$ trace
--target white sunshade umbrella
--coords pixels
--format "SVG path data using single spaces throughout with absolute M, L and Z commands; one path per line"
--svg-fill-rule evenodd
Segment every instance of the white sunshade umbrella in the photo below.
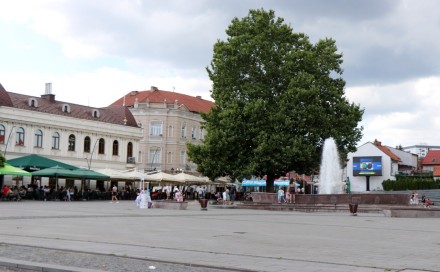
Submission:
M 135 180 L 135 178 L 131 175 L 117 170 L 106 168 L 104 169 L 94 169 L 94 171 L 105 175 L 110 176 L 110 179 L 115 180 Z
M 205 184 L 209 182 L 209 179 L 208 179 L 204 177 L 199 177 L 185 173 L 180 173 L 173 176 L 178 179 L 178 180 L 187 184 Z
M 146 175 L 145 178 L 146 181 L 156 182 L 165 183 L 183 183 L 182 181 L 175 177 L 175 175 L 168 174 L 163 172 L 159 172 L 154 174 L 148 175 Z

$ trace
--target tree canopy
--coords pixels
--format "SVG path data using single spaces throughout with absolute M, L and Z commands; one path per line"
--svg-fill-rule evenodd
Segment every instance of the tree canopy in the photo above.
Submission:
M 211 94 L 216 106 L 208 114 L 202 114 L 207 134 L 201 145 L 188 144 L 188 157 L 198 165 L 198 171 L 212 178 L 227 175 L 236 178 L 267 175 L 268 191 L 272 189 L 274 178 L 292 170 L 302 173 L 309 173 L 319 166 L 322 147 L 326 138 L 333 137 L 336 141 L 342 157 L 346 157 L 347 153 L 356 149 L 356 144 L 362 137 L 362 128 L 357 125 L 362 119 L 363 109 L 347 100 L 344 92 L 345 82 L 342 78 L 342 54 L 338 53 L 335 41 L 327 38 L 312 44 L 305 34 L 297 33 L 271 10 L 267 11 L 261 9 L 249 11 L 248 16 L 241 19 L 234 18 L 226 31 L 228 36 L 226 41 L 218 40 L 214 46 L 213 58 L 207 71 L 213 83 Z

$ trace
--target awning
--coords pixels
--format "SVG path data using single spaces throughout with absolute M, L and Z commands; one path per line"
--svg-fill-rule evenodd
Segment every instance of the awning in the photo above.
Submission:
M 17 167 L 23 169 L 27 171 L 35 171 L 56 166 L 72 170 L 77 169 L 79 168 L 65 163 L 44 157 L 39 155 L 33 154 L 13 159 L 7 161 L 7 163 L 15 167 Z
M 259 180 L 255 179 L 247 180 L 248 179 L 243 179 L 242 184 L 243 187 L 259 187 L 261 186 L 265 187 L 266 185 L 266 181 L 263 179 Z
M 89 169 L 87 169 L 86 169 L 81 168 L 70 171 L 74 174 L 79 178 L 83 179 L 100 180 L 110 180 L 110 176 L 99 173 Z
M 280 179 L 278 179 L 274 181 L 274 185 L 277 186 L 289 186 L 290 181 L 288 180 Z
M 71 170 L 57 166 L 53 166 L 55 167 L 51 167 L 36 171 L 32 172 L 32 176 L 47 177 L 66 178 L 78 178 L 78 175 L 77 175 Z
M 21 176 L 31 176 L 31 173 L 30 173 L 19 168 L 17 168 L 6 163 L 3 165 L 5 166 L 0 168 L 0 175 L 4 175 Z

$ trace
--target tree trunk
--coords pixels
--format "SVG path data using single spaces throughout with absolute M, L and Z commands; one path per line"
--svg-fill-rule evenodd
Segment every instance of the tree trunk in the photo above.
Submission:
M 266 184 L 266 192 L 268 193 L 272 193 L 276 192 L 274 190 L 274 179 L 275 179 L 274 175 L 267 174 L 269 175 L 267 175 Z

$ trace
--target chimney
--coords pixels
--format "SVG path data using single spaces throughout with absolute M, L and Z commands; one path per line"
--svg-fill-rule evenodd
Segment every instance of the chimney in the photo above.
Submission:
M 200 96 L 196 96 L 196 98 L 201 99 L 203 98 Z
M 381 146 L 381 142 L 376 139 L 375 138 L 374 144 L 377 146 Z
M 151 91 L 158 91 L 158 88 L 155 86 L 151 86 Z
M 52 84 L 50 83 L 46 83 L 45 86 L 45 94 L 40 96 L 42 97 L 40 98 L 48 100 L 51 102 L 55 102 L 55 96 L 56 95 L 52 94 Z

